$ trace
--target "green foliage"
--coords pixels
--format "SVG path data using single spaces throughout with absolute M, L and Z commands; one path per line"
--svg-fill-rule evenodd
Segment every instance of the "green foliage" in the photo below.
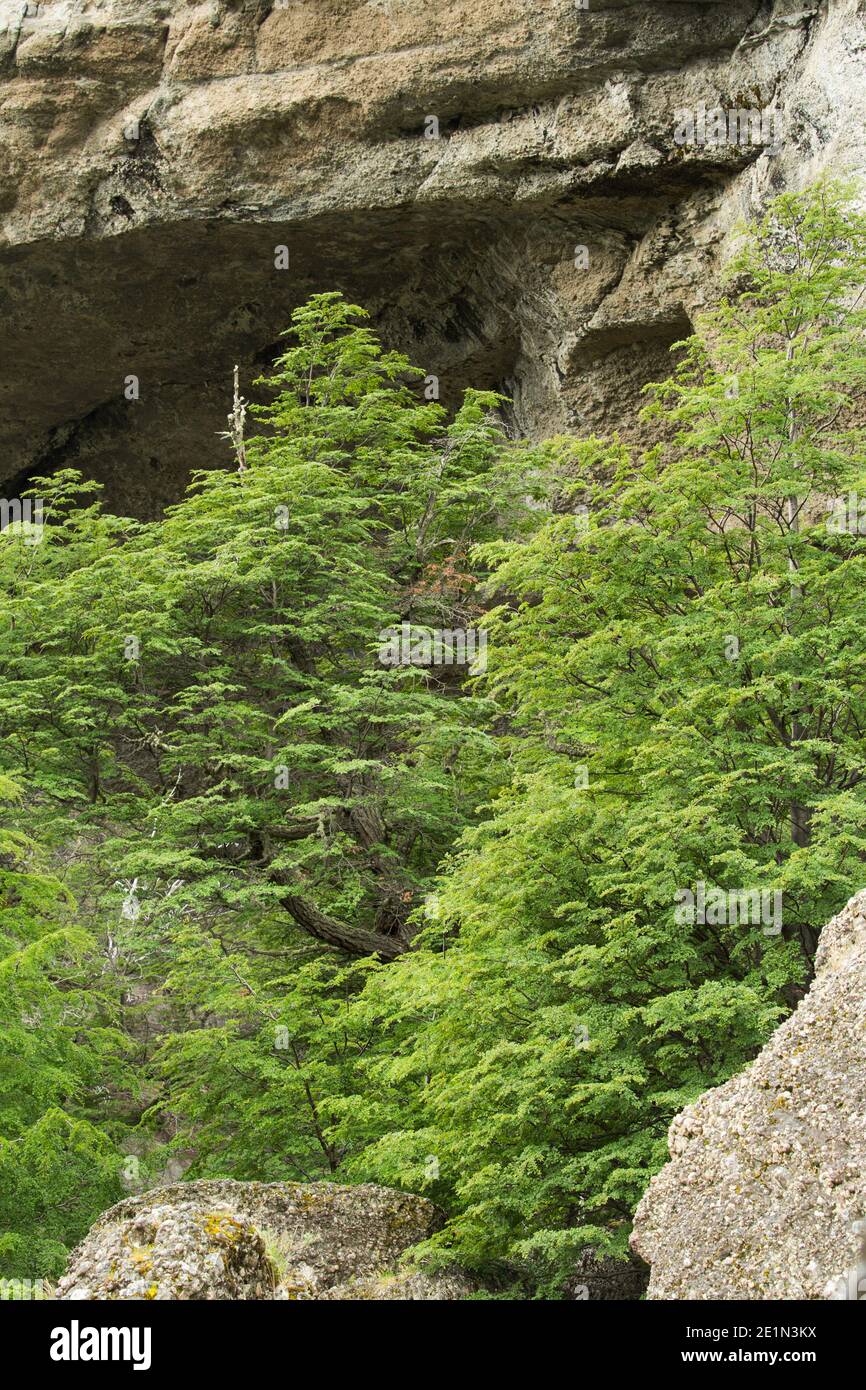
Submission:
M 0 777 L 0 978 L 0 1259 L 0 1276 L 35 1279 L 61 1273 L 70 1249 L 104 1207 L 120 1196 L 120 1156 L 111 1139 L 90 1120 L 110 1072 L 118 1082 L 122 1074 L 123 1039 L 112 1025 L 109 1001 L 96 979 L 95 940 L 74 922 L 75 906 L 63 885 L 40 865 L 34 846 L 24 835 L 7 827 L 8 804 L 18 796 L 15 785 Z
M 481 559 L 496 566 L 490 590 L 514 596 L 486 617 L 491 637 L 487 690 L 510 716 L 509 751 L 515 779 L 481 827 L 469 833 L 438 891 L 440 923 L 418 951 L 371 981 L 354 1010 L 368 1029 L 378 1017 L 383 1044 L 365 1064 L 370 1080 L 363 1103 L 345 1102 L 339 1134 L 368 1141 L 352 1172 L 417 1187 L 435 1154 L 440 1177 L 432 1188 L 454 1213 L 448 1230 L 433 1243 L 469 1261 L 528 1258 L 555 1283 L 582 1244 L 624 1252 L 630 1214 L 650 1175 L 666 1157 L 665 1128 L 682 1105 L 745 1064 L 801 990 L 820 927 L 863 883 L 866 642 L 860 604 L 866 559 L 863 537 L 828 529 L 827 499 L 866 492 L 860 406 L 866 374 L 862 316 L 854 292 L 866 273 L 864 224 L 831 188 L 779 200 L 733 266 L 735 292 L 686 344 L 676 375 L 651 392 L 661 441 L 642 456 L 615 441 L 553 442 L 588 512 L 553 516 L 528 542 L 487 545 Z M 781 892 L 783 931 L 776 935 L 773 916 L 682 921 L 679 895 L 701 883 L 710 890 Z
M 114 1180 L 120 1112 L 94 1100 L 107 1068 L 127 1096 L 110 1003 L 125 989 L 124 1021 L 143 1083 L 138 1147 L 156 1146 L 152 1175 L 173 1147 L 191 1156 L 190 1176 L 377 1180 L 428 1193 L 450 1213 L 426 1257 L 508 1269 L 552 1294 L 586 1246 L 624 1256 L 634 1204 L 666 1156 L 666 1126 L 685 1104 L 744 1065 L 803 992 L 820 927 L 864 881 L 864 632 L 859 610 L 866 552 L 859 528 L 828 523 L 828 502 L 866 497 L 862 418 L 866 357 L 857 290 L 866 277 L 866 225 L 839 188 L 779 198 L 733 260 L 728 297 L 681 346 L 672 378 L 649 390 L 644 450 L 614 440 L 558 438 L 536 448 L 510 444 L 495 421 L 498 396 L 469 391 L 453 420 L 416 391 L 417 370 L 378 344 L 359 309 L 328 293 L 301 307 L 253 414 L 261 430 L 228 465 L 202 474 L 162 521 L 146 525 L 104 515 L 90 488 L 69 470 L 36 484 L 49 520 L 40 545 L 25 535 L 0 537 L 0 769 L 20 784 L 51 874 L 21 838 L 4 840 L 3 964 L 15 977 L 3 1000 L 10 1084 L 0 1087 L 0 1203 L 10 1270 L 51 1271 Z M 401 622 L 418 632 L 482 626 L 489 632 L 487 671 L 382 664 L 380 647 Z M 110 942 L 111 981 L 94 974 L 93 941 Z M 716 906 L 702 917 L 683 908 L 700 885 Z
M 157 990 L 165 1037 L 148 1063 L 165 1082 L 148 1109 L 156 1132 L 175 1129 L 180 1147 L 195 1133 L 196 1172 L 327 1174 L 338 1165 L 340 1152 L 324 1139 L 328 1097 L 350 1089 L 352 1070 L 338 1043 L 322 1042 L 369 964 L 370 951 L 402 952 L 412 936 L 411 914 L 456 836 L 506 773 L 490 729 L 494 707 L 461 691 L 459 670 L 382 665 L 378 652 L 391 626 L 460 628 L 480 611 L 475 589 L 486 573 L 468 562 L 471 543 L 535 525 L 529 500 L 544 488 L 531 450 L 509 447 L 495 420 L 496 395 L 470 391 L 451 422 L 436 403 L 419 404 L 410 386 L 416 374 L 403 357 L 382 352 L 356 307 L 322 294 L 295 313 L 290 346 L 261 385 L 272 401 L 257 411 L 265 432 L 246 442 L 237 466 L 203 473 L 163 521 L 146 526 L 105 516 L 70 471 L 39 482 L 48 521 L 42 544 L 5 546 L 7 616 L 0 632 L 0 720 L 7 763 L 35 794 L 46 836 L 59 847 L 76 828 L 75 873 L 89 865 L 88 905 L 103 924 L 110 918 L 124 970 Z M 348 973 L 312 937 L 362 957 Z M 276 1027 L 290 1030 L 285 1047 L 275 1046 Z

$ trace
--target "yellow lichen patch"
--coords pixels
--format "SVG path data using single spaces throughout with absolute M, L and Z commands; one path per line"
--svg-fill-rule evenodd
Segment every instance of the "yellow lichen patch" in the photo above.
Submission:
M 295 1198 L 299 1205 L 307 1210 L 317 1207 L 328 1205 L 328 1193 L 324 1196 L 315 1193 L 308 1189 L 299 1191 L 295 1194 Z
M 152 1266 L 152 1245 L 129 1245 L 129 1257 L 141 1273 L 146 1273 Z
M 224 1240 L 234 1243 L 238 1240 L 243 1230 L 242 1223 L 228 1212 L 212 1212 L 198 1218 L 199 1223 L 210 1238 L 217 1240 Z

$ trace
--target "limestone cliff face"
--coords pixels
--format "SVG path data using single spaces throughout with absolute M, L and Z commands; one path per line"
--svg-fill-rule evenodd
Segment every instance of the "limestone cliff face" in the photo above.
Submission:
M 316 289 L 339 288 L 371 309 L 379 332 L 439 378 L 446 403 L 468 383 L 497 386 L 513 396 L 513 428 L 529 433 L 629 427 L 641 385 L 665 370 L 666 351 L 710 299 L 731 229 L 771 192 L 800 186 L 825 168 L 861 170 L 866 162 L 866 24 L 859 0 L 712 0 L 587 0 L 435 0 L 65 0 L 0 0 L 0 284 L 4 334 L 0 483 L 8 496 L 28 473 L 71 462 L 106 481 L 108 502 L 147 516 L 176 496 L 188 471 L 219 459 L 233 361 L 240 361 L 247 382 L 269 361 L 293 306 Z M 675 140 L 675 114 L 702 106 L 773 111 L 782 135 L 768 144 L 684 145 Z M 139 400 L 123 396 L 129 376 L 139 379 Z M 274 266 L 277 246 L 288 248 L 288 270 Z

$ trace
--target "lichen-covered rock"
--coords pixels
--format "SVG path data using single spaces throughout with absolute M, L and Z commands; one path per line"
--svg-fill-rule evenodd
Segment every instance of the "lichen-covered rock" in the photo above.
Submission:
M 329 1183 L 269 1183 L 206 1180 L 172 1185 L 123 1200 L 103 1214 L 74 1253 L 56 1294 L 61 1299 L 235 1299 L 378 1298 L 441 1299 L 456 1297 L 476 1287 L 461 1275 L 430 1276 L 397 1268 L 405 1251 L 442 1227 L 443 1214 L 425 1198 L 374 1185 L 343 1186 Z
M 68 1273 L 58 1286 L 57 1298 L 67 1300 L 227 1300 L 268 1299 L 274 1297 L 275 1277 L 261 1236 L 248 1221 L 231 1212 L 203 1203 L 173 1204 L 159 1199 L 128 1216 L 121 1215 L 96 1227 L 73 1255 Z
M 823 930 L 816 959 L 816 976 L 809 993 L 749 1067 L 726 1084 L 706 1093 L 674 1119 L 669 1132 L 670 1163 L 653 1179 L 637 1211 L 632 1246 L 652 1266 L 648 1297 L 656 1299 L 786 1299 L 859 1298 L 866 1294 L 866 1266 L 862 1254 L 866 1193 L 866 891 L 861 891 Z

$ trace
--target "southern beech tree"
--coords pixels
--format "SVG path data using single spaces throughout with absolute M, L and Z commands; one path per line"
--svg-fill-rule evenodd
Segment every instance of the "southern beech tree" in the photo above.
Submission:
M 258 435 L 194 485 L 161 522 L 145 525 L 104 515 L 84 481 L 68 471 L 37 484 L 48 518 L 43 539 L 1 537 L 0 726 L 3 768 L 23 789 L 32 826 L 127 989 L 124 1019 L 135 1041 L 153 1175 L 172 1146 L 190 1152 L 190 1176 L 375 1179 L 430 1193 L 451 1215 L 427 1257 L 530 1270 L 537 1289 L 552 1291 L 585 1246 L 624 1255 L 633 1205 L 666 1155 L 664 1135 L 674 1112 L 747 1062 L 804 989 L 820 925 L 864 882 L 864 637 L 860 606 L 866 543 L 856 523 L 866 490 L 861 413 L 866 367 L 859 287 L 866 277 L 866 228 L 841 189 L 826 186 L 775 201 L 733 262 L 728 297 L 680 348 L 673 377 L 650 391 L 643 451 L 614 440 L 560 438 L 533 449 L 508 443 L 496 423 L 497 396 L 469 391 L 453 421 L 419 394 L 414 369 L 376 343 L 359 310 L 328 293 L 296 311 L 287 348 L 263 383 Z M 382 636 L 405 621 L 415 632 L 483 626 L 489 634 L 487 671 L 382 665 Z M 677 898 L 700 885 L 724 893 L 782 893 L 782 925 L 721 911 L 683 922 Z M 128 998 L 144 981 L 147 1001 L 135 1011 Z
M 7 602 L 0 637 L 0 723 L 5 760 L 26 785 L 32 814 L 57 853 L 71 853 L 91 911 L 109 924 L 129 977 L 159 990 L 167 1075 L 184 1098 L 179 1118 L 156 1086 L 149 1095 L 161 1134 L 193 1119 L 212 1134 L 216 1168 L 232 1164 L 254 1177 L 261 1158 L 269 1176 L 331 1172 L 338 1164 L 308 1036 L 346 989 L 332 980 L 348 959 L 392 961 L 406 950 L 413 936 L 412 913 L 456 836 L 505 774 L 487 702 L 461 693 L 459 670 L 382 664 L 389 630 L 406 622 L 414 633 L 465 628 L 479 611 L 469 550 L 477 541 L 534 526 L 543 479 L 532 450 L 508 446 L 495 417 L 496 395 L 469 391 L 453 420 L 415 388 L 420 372 L 378 345 L 357 308 L 328 293 L 296 311 L 287 349 L 262 387 L 270 403 L 257 411 L 263 432 L 239 446 L 236 460 L 197 477 L 186 498 L 159 523 L 143 525 L 102 514 L 89 486 L 69 470 L 39 482 L 47 523 L 41 541 L 9 535 L 3 553 Z M 236 1121 L 249 1089 L 275 1111 L 264 1155 Z M 266 1076 L 291 1093 L 278 1104 L 245 1052 L 266 1019 Z M 265 961 L 279 974 L 268 1004 L 254 980 Z M 342 1094 L 344 1065 L 334 1053 L 335 1086 Z
M 420 890 L 490 780 L 497 753 L 481 731 L 478 701 L 456 700 L 450 670 L 389 669 L 378 657 L 389 627 L 408 621 L 417 632 L 469 622 L 477 576 L 467 571 L 469 544 L 525 524 L 531 466 L 520 450 L 504 455 L 492 394 L 470 392 L 450 425 L 441 406 L 416 400 L 406 359 L 382 351 L 354 308 L 333 294 L 318 296 L 294 315 L 294 341 L 264 385 L 275 399 L 259 412 L 267 432 L 245 443 L 241 466 L 204 473 L 162 523 L 145 527 L 101 515 L 69 472 L 40 484 L 49 521 L 42 544 L 23 551 L 4 643 L 4 730 L 15 754 L 56 804 L 106 831 L 134 826 L 138 846 L 113 862 L 138 882 L 139 897 L 182 879 L 174 906 L 202 904 L 213 927 L 251 906 L 282 914 L 314 937 L 351 954 L 392 959 L 407 949 L 410 912 Z
M 436 1154 L 434 1192 L 450 1204 L 454 1220 L 436 1244 L 467 1258 L 521 1257 L 560 1277 L 581 1244 L 623 1252 L 632 1211 L 651 1173 L 665 1160 L 667 1123 L 684 1104 L 746 1063 L 802 988 L 821 926 L 866 881 L 866 635 L 862 615 L 866 538 L 838 524 L 839 500 L 866 496 L 862 409 L 866 370 L 860 288 L 866 279 L 866 223 L 827 187 L 778 200 L 732 264 L 732 294 L 686 344 L 675 376 L 651 391 L 650 420 L 661 422 L 660 443 L 641 454 L 614 440 L 558 441 L 551 446 L 573 475 L 574 515 L 554 515 L 530 540 L 482 546 L 493 590 L 512 597 L 487 615 L 491 655 L 485 690 L 507 715 L 512 781 L 482 826 L 468 832 L 442 883 L 423 949 L 368 985 L 353 1011 L 362 1034 L 379 1018 L 382 1044 L 366 1052 L 364 1099 L 343 1104 L 342 1136 L 361 1150 L 352 1172 L 419 1184 Z M 701 885 L 725 892 L 782 892 L 782 925 L 716 911 L 688 924 L 676 910 L 677 894 Z

